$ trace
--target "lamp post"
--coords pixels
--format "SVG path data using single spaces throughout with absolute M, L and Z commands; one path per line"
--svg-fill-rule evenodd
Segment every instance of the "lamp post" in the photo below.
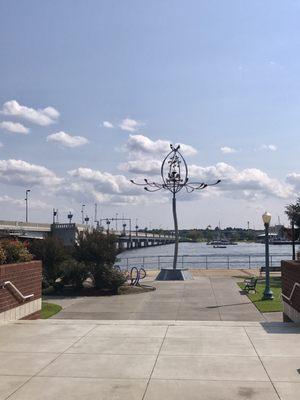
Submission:
M 82 216 L 82 224 L 84 224 L 84 210 L 85 204 L 82 204 L 81 214 Z
M 53 224 L 55 224 L 55 222 L 58 222 L 58 209 L 54 209 L 53 207 Z
M 295 224 L 294 217 L 291 222 L 292 234 L 292 259 L 295 260 L 296 260 L 295 243 Z
M 25 221 L 28 222 L 28 193 L 32 190 L 28 189 L 27 189 L 25 193 L 26 193 L 25 198 L 26 210 L 26 214 Z
M 116 213 L 116 231 L 118 231 L 118 213 Z
M 107 234 L 109 234 L 109 228 L 110 222 L 107 218 L 106 222 L 107 226 Z
M 135 225 L 136 237 L 138 236 L 138 227 L 139 229 L 138 225 Z
M 68 214 L 68 216 L 67 216 L 69 220 L 70 225 L 71 224 L 73 216 L 73 213 L 72 215 L 71 210 Z
M 123 223 L 123 235 L 126 236 L 126 223 Z
M 265 289 L 263 295 L 263 300 L 272 300 L 274 299 L 272 290 L 270 288 L 270 281 L 269 260 L 269 229 L 271 218 L 271 214 L 267 212 L 265 212 L 262 216 L 263 221 L 265 229 Z

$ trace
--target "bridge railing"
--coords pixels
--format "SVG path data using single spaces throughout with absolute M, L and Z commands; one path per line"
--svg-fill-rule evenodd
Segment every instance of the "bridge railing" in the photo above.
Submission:
M 207 255 L 178 255 L 178 268 L 205 269 L 246 269 L 259 268 L 265 265 L 265 257 L 264 253 L 258 253 L 256 254 L 238 255 L 234 254 L 228 255 L 229 254 Z M 172 268 L 173 256 L 169 255 L 140 256 L 124 257 L 120 254 L 116 264 L 122 268 L 126 268 L 139 265 L 147 269 L 151 269 Z M 291 254 L 270 254 L 270 267 L 277 267 L 281 265 L 281 260 L 290 258 Z

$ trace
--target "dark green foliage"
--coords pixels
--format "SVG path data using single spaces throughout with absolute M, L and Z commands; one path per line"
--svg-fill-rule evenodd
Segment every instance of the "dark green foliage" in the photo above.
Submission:
M 17 240 L 4 240 L 2 241 L 1 242 L 1 248 L 3 249 L 5 256 L 5 263 L 7 264 L 31 261 L 33 257 L 32 256 L 28 250 L 25 244 Z
M 61 267 L 63 277 L 62 282 L 64 285 L 68 284 L 73 286 L 76 289 L 81 289 L 83 286 L 83 282 L 87 279 L 90 274 L 90 268 L 85 263 L 81 262 L 79 262 L 73 259 L 69 259 L 62 264 Z
M 53 237 L 49 237 L 43 240 L 37 240 L 33 242 L 30 246 L 30 252 L 34 255 L 35 259 L 42 260 L 43 266 L 43 279 L 50 285 L 55 286 L 55 281 L 62 276 L 62 263 L 68 259 L 69 255 L 66 249 L 63 244 L 59 239 Z
M 108 289 L 116 292 L 119 286 L 121 286 L 126 280 L 124 276 L 121 272 L 116 270 L 113 266 L 115 262 L 117 253 L 116 244 L 116 237 L 113 235 L 108 235 L 96 230 L 90 232 L 86 231 L 79 233 L 77 242 L 74 246 L 74 258 L 79 262 L 85 263 L 88 267 L 94 279 L 94 284 L 97 289 Z
M 285 212 L 289 219 L 291 223 L 294 222 L 294 224 L 300 228 L 300 198 L 298 198 L 295 204 L 290 204 L 285 207 Z

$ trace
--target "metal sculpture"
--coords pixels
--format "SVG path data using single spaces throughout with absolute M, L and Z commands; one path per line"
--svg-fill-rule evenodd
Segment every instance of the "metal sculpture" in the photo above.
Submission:
M 176 203 L 176 194 L 184 188 L 189 193 L 193 192 L 196 190 L 202 190 L 209 186 L 214 186 L 221 182 L 221 179 L 211 184 L 200 182 L 190 182 L 188 175 L 188 167 L 186 162 L 179 150 L 181 145 L 174 146 L 170 144 L 171 151 L 167 155 L 163 161 L 161 167 L 161 173 L 162 183 L 152 182 L 145 178 L 143 183 L 139 183 L 131 180 L 132 183 L 139 186 L 143 186 L 146 191 L 150 192 L 154 192 L 162 190 L 169 190 L 172 194 L 172 207 L 174 223 L 175 241 L 173 264 L 173 270 L 176 270 L 177 265 L 178 251 L 179 238 L 178 223 Z

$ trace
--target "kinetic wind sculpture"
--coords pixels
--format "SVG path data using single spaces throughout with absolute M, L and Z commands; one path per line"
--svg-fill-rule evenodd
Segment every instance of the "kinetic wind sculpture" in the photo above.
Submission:
M 170 145 L 171 150 L 162 162 L 161 171 L 162 183 L 151 182 L 145 178 L 143 183 L 138 183 L 133 180 L 131 182 L 139 186 L 143 186 L 146 191 L 150 192 L 154 192 L 162 190 L 169 190 L 172 194 L 172 206 L 174 223 L 175 239 L 175 245 L 173 263 L 173 270 L 176 270 L 177 265 L 179 237 L 176 204 L 176 194 L 185 188 L 188 193 L 194 192 L 196 190 L 202 190 L 209 186 L 214 186 L 221 182 L 220 179 L 211 184 L 200 182 L 191 182 L 189 181 L 187 164 L 184 158 L 180 152 L 180 145 L 176 146 Z

